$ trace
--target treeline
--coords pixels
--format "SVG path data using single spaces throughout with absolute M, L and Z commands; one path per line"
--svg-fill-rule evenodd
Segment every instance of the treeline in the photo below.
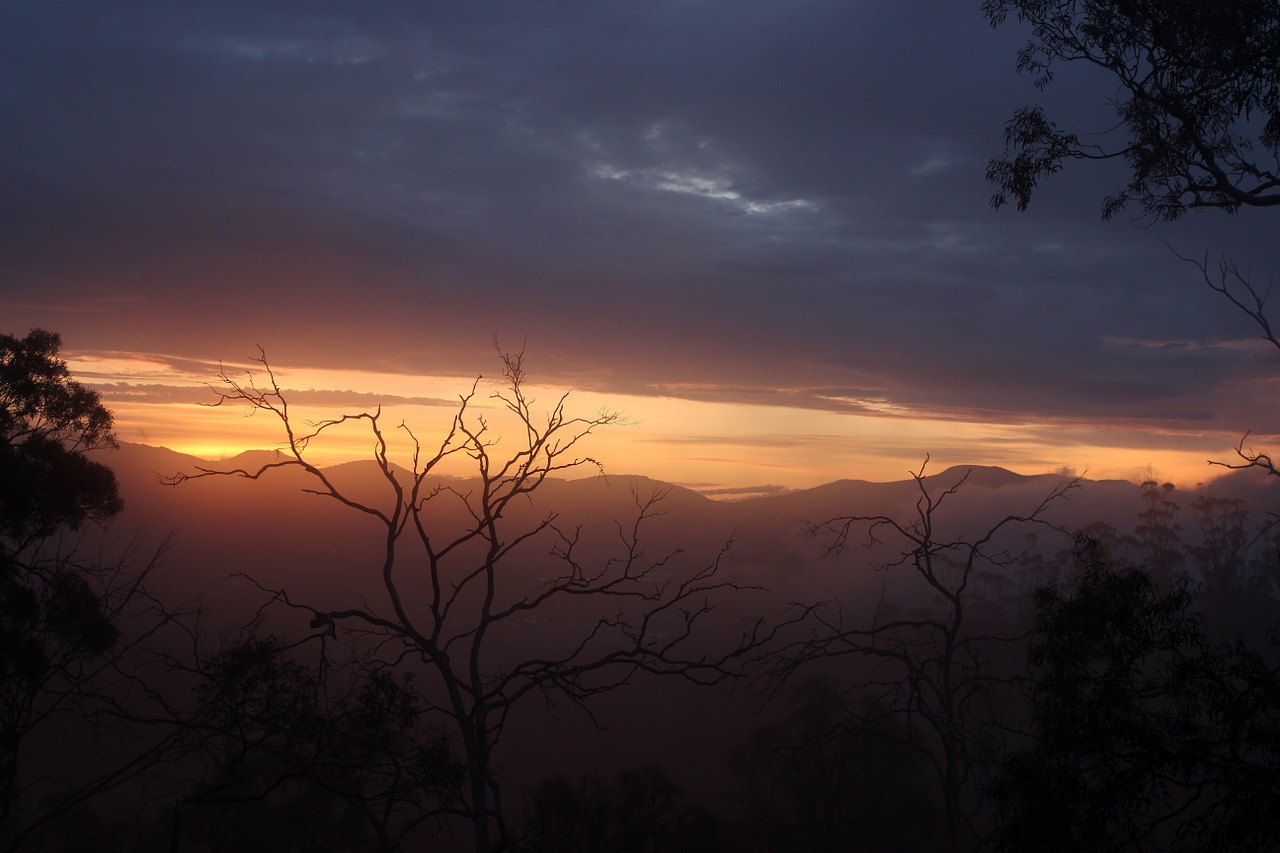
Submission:
M 1280 841 L 1280 679 L 1272 633 L 1280 572 L 1274 520 L 1238 498 L 1202 492 L 1180 507 L 1172 487 L 1145 483 L 1131 520 L 1063 528 L 1054 513 L 1085 487 L 1067 480 L 976 525 L 967 476 L 916 476 L 894 510 L 807 520 L 801 534 L 829 565 L 861 576 L 856 595 L 837 589 L 783 601 L 736 567 L 734 545 L 688 555 L 656 534 L 670 503 L 638 490 L 612 530 L 589 531 L 534 500 L 559 475 L 593 465 L 580 443 L 616 416 L 581 418 L 526 398 L 522 357 L 504 357 L 505 383 L 484 403 L 472 389 L 443 437 L 411 437 L 414 452 L 403 468 L 392 462 L 378 411 L 312 424 L 297 424 L 265 358 L 256 377 L 223 376 L 222 400 L 278 420 L 285 450 L 242 469 L 174 471 L 179 492 L 230 480 L 283 480 L 357 520 L 376 576 L 359 597 L 245 574 L 254 541 L 225 529 L 222 556 L 246 617 L 232 626 L 154 581 L 164 551 L 91 549 L 88 533 L 123 507 L 114 474 L 85 452 L 115 443 L 110 412 L 66 371 L 56 335 L 35 330 L 25 338 L 0 337 L 0 843 L 7 850 L 512 850 L 549 851 L 1270 850 Z M 597 721 L 610 701 L 647 691 L 661 697 L 713 690 L 759 712 L 753 729 L 691 759 L 723 766 L 717 789 L 691 786 L 684 771 L 647 762 L 512 782 L 504 757 L 543 730 L 514 723 L 536 712 Z M 363 429 L 373 448 L 374 478 L 355 481 L 313 464 L 308 455 L 332 430 Z M 660 698 L 611 737 L 658 744 L 675 717 L 699 712 Z M 457 457 L 472 461 L 472 480 L 439 478 L 438 466 Z

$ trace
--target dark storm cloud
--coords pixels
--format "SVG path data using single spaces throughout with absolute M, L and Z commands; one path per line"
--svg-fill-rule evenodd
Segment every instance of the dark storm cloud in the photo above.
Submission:
M 1013 73 L 1017 28 L 988 29 L 976 2 L 535 2 L 444 4 L 26 2 L 2 6 L 3 97 L 0 304 L 12 325 L 46 322 L 79 346 L 232 357 L 259 342 L 298 361 L 376 368 L 474 371 L 494 335 L 523 341 L 557 374 L 597 388 L 857 410 L 862 399 L 973 417 L 1199 418 L 1256 368 L 1247 353 L 1210 345 L 1254 332 L 1196 281 L 1160 240 L 1188 252 L 1240 250 L 1261 270 L 1280 268 L 1265 217 L 1205 217 L 1160 230 L 1097 221 L 1098 203 L 1117 175 L 1085 168 L 1052 183 L 1026 216 L 989 210 L 983 172 L 1014 106 L 1046 97 L 1061 111 L 1108 123 L 1097 93 L 1064 78 L 1047 97 Z M 1192 341 L 1198 346 L 1158 348 L 1121 341 Z

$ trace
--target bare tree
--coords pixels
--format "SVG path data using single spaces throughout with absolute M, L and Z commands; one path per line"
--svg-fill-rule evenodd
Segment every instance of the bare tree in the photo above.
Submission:
M 1207 287 L 1225 298 L 1257 325 L 1264 340 L 1280 351 L 1280 344 L 1266 314 L 1266 305 L 1272 288 L 1270 279 L 1263 285 L 1257 285 L 1247 273 L 1241 270 L 1236 262 L 1221 258 L 1215 269 L 1211 268 L 1207 252 L 1201 259 L 1186 257 L 1175 252 L 1178 258 L 1196 267 Z
M 490 399 L 516 423 L 516 442 L 503 453 L 484 415 L 475 413 L 478 383 L 464 396 L 442 440 L 428 448 L 402 423 L 412 449 L 410 466 L 397 477 L 378 409 L 300 427 L 264 355 L 259 354 L 262 380 L 222 375 L 218 404 L 239 404 L 277 419 L 285 437 L 280 458 L 251 470 L 202 471 L 173 478 L 174 483 L 227 475 L 255 480 L 282 469 L 301 469 L 312 484 L 306 490 L 374 520 L 380 529 L 375 548 L 383 604 L 334 609 L 295 602 L 285 590 L 274 590 L 277 600 L 309 617 L 313 630 L 360 641 L 396 665 L 422 668 L 429 676 L 428 709 L 439 714 L 461 751 L 467 777 L 461 810 L 471 822 L 477 853 L 511 844 L 493 754 L 512 709 L 528 696 L 561 697 L 585 709 L 591 697 L 618 689 L 640 672 L 674 675 L 710 685 L 737 675 L 737 663 L 772 636 L 758 620 L 716 639 L 706 635 L 717 594 L 746 588 L 719 577 L 723 552 L 686 574 L 677 569 L 678 550 L 649 556 L 641 545 L 641 531 L 658 514 L 662 495 L 636 498 L 636 520 L 617 527 L 615 555 L 603 560 L 586 559 L 580 530 L 559 526 L 553 512 L 520 523 L 516 509 L 551 477 L 597 463 L 578 449 L 596 429 L 620 423 L 618 414 L 605 411 L 584 419 L 566 414 L 566 393 L 540 418 L 527 394 L 522 354 L 502 355 L 504 384 Z M 332 429 L 355 424 L 369 430 L 383 495 L 376 501 L 345 491 L 308 457 L 311 445 Z M 532 617 L 578 601 L 596 615 L 576 634 L 535 637 L 526 625 Z M 546 542 L 561 571 L 540 581 L 519 575 L 536 541 Z M 470 458 L 476 477 L 466 486 L 432 476 L 453 457 Z M 464 519 L 460 525 L 446 519 L 449 513 Z
M 849 515 L 807 525 L 811 535 L 825 538 L 825 550 L 830 556 L 857 542 L 865 546 L 888 546 L 895 555 L 873 566 L 893 578 L 905 572 L 921 584 L 926 597 L 916 612 L 902 613 L 883 595 L 869 624 L 848 624 L 839 604 L 817 612 L 810 639 L 792 646 L 784 657 L 783 673 L 818 660 L 856 656 L 876 663 L 861 685 L 869 695 L 872 716 L 862 720 L 868 731 L 897 731 L 904 745 L 922 754 L 933 769 L 950 851 L 979 848 L 984 833 L 985 785 L 999 758 L 1006 700 L 1017 679 L 996 666 L 995 657 L 1021 637 L 990 633 L 971 617 L 977 594 L 975 579 L 982 570 L 1009 570 L 1019 559 L 1002 545 L 1002 534 L 1019 525 L 1052 526 L 1043 515 L 1077 485 L 1074 481 L 1058 485 L 1028 513 L 1005 515 L 976 538 L 954 538 L 945 530 L 943 512 L 968 479 L 968 472 L 945 488 L 926 481 L 924 465 L 913 476 L 918 493 L 913 517 L 904 520 L 885 515 Z M 898 726 L 886 727 L 884 718 L 900 718 Z
M 1267 315 L 1267 303 L 1271 294 L 1271 281 L 1259 284 L 1234 261 L 1223 258 L 1215 266 L 1211 266 L 1207 252 L 1202 258 L 1186 257 L 1176 252 L 1177 257 L 1195 267 L 1207 286 L 1221 295 L 1256 324 L 1263 339 L 1280 351 L 1280 343 Z M 1231 463 L 1210 460 L 1210 464 L 1235 469 L 1257 468 L 1273 476 L 1280 476 L 1280 472 L 1269 454 L 1247 446 L 1250 433 L 1245 433 L 1235 450 L 1239 462 Z

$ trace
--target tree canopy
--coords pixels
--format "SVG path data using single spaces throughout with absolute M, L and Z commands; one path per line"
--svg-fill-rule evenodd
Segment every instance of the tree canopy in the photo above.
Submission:
M 1071 591 L 1046 586 L 1036 593 L 1036 634 L 1030 647 L 1036 739 L 1029 750 L 1008 756 L 992 790 L 1001 812 L 997 849 L 1013 851 L 1185 849 L 1223 851 L 1272 850 L 1280 826 L 1275 769 L 1280 753 L 1280 683 L 1273 663 L 1240 643 L 1212 643 L 1185 583 L 1162 589 L 1143 570 L 1115 568 L 1098 541 L 1082 535 L 1076 543 L 1081 574 Z
M 65 362 L 58 357 L 62 339 L 55 333 L 35 328 L 24 338 L 0 334 L 0 535 L 12 537 L 16 548 L 24 541 L 47 536 L 64 526 L 74 529 L 86 520 L 110 518 L 123 508 L 114 474 L 109 467 L 84 457 L 85 450 L 115 446 L 112 413 L 102 404 L 99 394 L 74 381 Z
M 1006 153 L 989 163 L 987 177 L 999 187 L 991 201 L 996 208 L 1011 201 L 1024 211 L 1040 180 L 1059 171 L 1067 161 L 1122 159 L 1130 169 L 1128 183 L 1104 200 L 1103 215 L 1108 218 L 1135 202 L 1151 220 L 1175 220 L 1191 208 L 1218 208 L 1231 213 L 1245 206 L 1280 206 L 1280 3 L 1270 0 L 987 0 L 983 9 L 994 26 L 1012 16 L 1031 27 L 1031 38 L 1018 54 L 1017 70 L 1031 73 L 1038 88 L 1049 86 L 1059 65 L 1081 62 L 1107 71 L 1117 86 L 1109 96 L 1119 122 L 1111 129 L 1088 135 L 1061 127 L 1038 106 L 1021 107 L 1006 125 Z
M 105 521 L 123 508 L 113 470 L 86 457 L 85 451 L 115 445 L 112 415 L 95 392 L 74 381 L 64 361 L 57 357 L 62 344 L 58 334 L 35 328 L 24 338 L 0 334 L 0 848 L 20 848 L 34 830 L 66 813 L 89 795 L 83 792 L 110 787 L 111 781 L 91 780 L 77 791 L 69 778 L 49 773 L 45 731 L 67 736 L 66 720 L 78 717 L 101 727 L 117 711 L 116 697 L 104 674 L 130 644 L 121 642 L 120 623 L 132 606 L 147 606 L 143 580 L 147 571 L 127 572 L 122 565 L 79 556 L 74 541 L 63 541 L 62 533 L 78 529 L 86 520 Z M 52 795 L 51 783 L 72 791 Z

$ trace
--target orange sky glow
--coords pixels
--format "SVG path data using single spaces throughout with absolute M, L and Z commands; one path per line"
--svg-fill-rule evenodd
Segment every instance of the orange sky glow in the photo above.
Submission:
M 582 447 L 611 473 L 644 475 L 718 495 L 750 494 L 777 488 L 807 488 L 840 479 L 899 480 L 918 468 L 929 453 L 934 471 L 956 464 L 998 465 L 1026 474 L 1062 471 L 1086 474 L 1091 478 L 1143 479 L 1148 471 L 1185 487 L 1209 481 L 1226 469 L 1211 467 L 1207 459 L 1230 459 L 1238 436 L 1060 423 L 990 423 L 930 417 L 904 410 L 881 416 L 784 407 L 571 391 L 566 411 L 586 417 L 605 409 L 621 413 L 629 423 L 601 429 Z M 186 362 L 145 353 L 68 353 L 68 362 L 75 376 L 101 391 L 116 416 L 119 439 L 159 446 L 217 461 L 250 449 L 282 447 L 280 425 L 260 412 L 250 417 L 241 406 L 210 407 L 218 381 L 216 363 Z M 427 446 L 440 439 L 454 412 L 460 395 L 469 391 L 476 377 L 431 376 L 279 366 L 274 369 L 299 424 L 382 407 L 382 422 L 395 461 L 409 465 L 410 439 L 397 425 L 405 422 Z M 366 425 L 332 431 L 311 448 L 311 458 L 322 465 L 370 457 L 373 443 Z M 492 435 L 515 434 L 490 396 L 500 387 L 488 376 L 480 381 L 472 407 L 491 420 Z M 526 389 L 538 412 L 552 406 L 564 390 L 531 384 Z M 251 364 L 226 364 L 227 373 L 243 378 Z M 468 473 L 460 461 L 450 473 Z
M 1230 268 L 1261 289 L 1280 265 L 1273 212 L 1201 210 L 1168 223 L 1099 215 L 1124 173 L 1084 162 L 1040 188 L 1028 210 L 992 209 L 988 165 L 1005 150 L 1003 127 L 1029 101 L 1099 131 L 1115 124 L 1114 110 L 1093 78 L 1068 74 L 1046 92 L 1014 68 L 1024 35 L 992 26 L 977 4 L 640 4 L 415 4 L 369 16 L 361 6 L 202 4 L 72 4 L 3 2 L 8 113 L 24 117 L 0 136 L 0 332 L 56 331 L 76 378 L 100 391 L 117 416 L 119 437 L 215 459 L 280 444 L 278 424 L 207 406 L 220 359 L 239 372 L 264 345 L 302 421 L 377 408 L 404 463 L 403 420 L 427 443 L 441 431 L 477 373 L 495 374 L 494 346 L 527 348 L 531 395 L 549 406 L 568 388 L 571 413 L 622 412 L 631 425 L 603 430 L 583 447 L 611 472 L 646 475 L 726 498 L 852 479 L 891 481 L 928 466 L 998 465 L 1026 475 L 1069 470 L 1092 478 L 1157 478 L 1190 488 L 1223 473 L 1244 433 L 1259 451 L 1280 446 L 1280 350 L 1213 283 Z M 369 457 L 370 437 L 344 429 L 311 448 L 318 463 Z M 492 404 L 483 385 L 473 407 Z

